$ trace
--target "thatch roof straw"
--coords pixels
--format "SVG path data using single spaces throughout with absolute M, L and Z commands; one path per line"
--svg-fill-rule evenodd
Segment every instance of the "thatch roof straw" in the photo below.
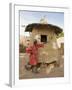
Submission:
M 59 27 L 51 24 L 45 24 L 37 23 L 34 23 L 27 25 L 25 29 L 25 32 L 33 32 L 31 31 L 35 28 L 38 29 L 38 30 L 42 28 L 43 29 L 47 29 L 48 31 L 48 29 L 51 30 L 52 30 L 57 34 L 61 33 L 63 31 L 62 28 Z

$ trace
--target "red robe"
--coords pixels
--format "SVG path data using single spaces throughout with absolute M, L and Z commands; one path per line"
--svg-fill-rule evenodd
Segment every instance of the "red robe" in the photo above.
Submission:
M 34 45 L 30 47 L 26 48 L 26 52 L 29 53 L 30 53 L 29 59 L 30 57 L 29 63 L 32 65 L 37 65 L 38 61 L 38 48 L 45 46 L 42 44 L 37 44 L 35 45 Z

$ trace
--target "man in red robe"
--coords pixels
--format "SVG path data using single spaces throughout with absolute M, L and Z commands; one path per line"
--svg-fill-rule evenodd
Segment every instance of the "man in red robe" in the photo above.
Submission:
M 27 53 L 31 54 L 29 56 L 29 63 L 33 68 L 34 72 L 35 71 L 37 70 L 36 66 L 38 63 L 38 48 L 43 47 L 44 47 L 44 44 L 41 44 L 37 43 L 37 40 L 35 40 L 33 45 L 29 47 L 26 48 L 26 53 Z M 35 70 L 34 71 L 34 69 L 35 69 Z

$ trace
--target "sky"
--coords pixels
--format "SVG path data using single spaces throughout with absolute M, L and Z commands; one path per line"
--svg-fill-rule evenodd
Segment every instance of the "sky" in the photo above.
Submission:
M 25 33 L 24 30 L 25 32 L 25 28 L 27 25 L 33 23 L 39 23 L 41 18 L 45 17 L 47 20 L 48 24 L 52 24 L 58 26 L 62 28 L 64 28 L 64 13 L 62 12 L 52 12 L 38 11 L 25 11 L 23 10 L 19 12 L 20 14 L 19 13 L 20 17 L 20 35 L 25 36 L 29 36 L 29 33 Z M 22 26 L 26 26 L 24 27 Z

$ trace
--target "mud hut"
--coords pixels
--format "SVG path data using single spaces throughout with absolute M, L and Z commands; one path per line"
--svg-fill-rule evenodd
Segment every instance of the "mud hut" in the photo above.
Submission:
M 62 31 L 63 30 L 59 27 L 51 24 L 43 23 L 34 23 L 27 25 L 27 26 L 25 30 L 25 32 L 30 32 L 30 36 L 33 40 L 36 36 L 40 36 L 37 38 L 41 40 L 40 41 L 45 43 L 44 48 L 42 48 L 38 51 L 40 52 L 39 55 L 39 62 L 48 63 L 50 63 L 54 61 L 58 61 L 59 59 L 58 54 L 60 53 L 58 53 L 57 38 L 56 38 L 58 34 L 60 34 Z

